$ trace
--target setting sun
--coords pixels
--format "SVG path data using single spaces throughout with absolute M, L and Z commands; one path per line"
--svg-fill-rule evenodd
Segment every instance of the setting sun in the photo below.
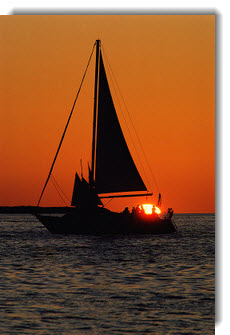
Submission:
M 152 214 L 153 212 L 153 205 L 151 204 L 146 204 L 142 205 L 142 206 L 144 210 L 145 214 Z
M 156 214 L 160 214 L 161 212 L 161 210 L 156 206 L 152 204 L 142 204 L 144 205 L 140 205 L 139 208 L 144 210 L 144 213 L 148 215 L 154 214 L 153 213 L 153 209 L 154 207 L 154 211 Z

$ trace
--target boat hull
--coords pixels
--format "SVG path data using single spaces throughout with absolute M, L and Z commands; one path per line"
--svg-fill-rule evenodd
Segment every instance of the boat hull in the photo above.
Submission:
M 82 212 L 71 213 L 61 216 L 42 215 L 38 214 L 35 215 L 38 220 L 46 227 L 48 231 L 54 234 L 85 234 L 92 235 L 115 234 L 167 234 L 176 232 L 176 226 L 171 218 L 164 218 L 147 216 L 145 217 L 138 217 L 131 214 L 118 213 L 109 211 L 100 213 L 96 212 L 80 213 Z

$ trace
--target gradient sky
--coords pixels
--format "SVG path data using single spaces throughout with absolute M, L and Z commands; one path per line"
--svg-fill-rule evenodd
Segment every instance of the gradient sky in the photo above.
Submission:
M 105 57 L 105 64 L 112 93 L 120 122 L 135 162 L 148 188 L 154 192 L 153 198 L 149 198 L 147 202 L 156 202 L 159 190 L 162 194 L 164 208 L 173 207 L 176 212 L 215 212 L 215 15 L 97 15 L 55 16 L 34 16 L 0 16 L 1 53 L 0 58 L 1 159 L 0 172 L 0 205 L 36 205 L 46 178 L 81 80 L 95 39 L 100 38 L 105 52 L 123 98 L 117 89 Z M 90 159 L 91 149 L 94 78 L 95 54 L 85 81 L 66 137 L 53 173 L 56 179 L 68 197 L 71 198 L 75 171 L 80 172 L 80 159 L 83 159 L 83 170 L 85 177 L 87 172 L 87 163 Z M 50 181 L 40 206 L 64 205 Z M 115 199 L 107 207 L 114 210 L 123 210 L 126 205 L 133 206 L 147 201 L 142 198 Z M 158 186 L 156 186 L 135 135 L 136 130 Z

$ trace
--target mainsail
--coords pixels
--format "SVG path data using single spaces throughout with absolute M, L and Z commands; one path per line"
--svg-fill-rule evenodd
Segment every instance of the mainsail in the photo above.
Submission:
M 99 78 L 98 101 L 97 124 L 96 155 L 96 159 L 95 180 L 97 193 L 131 192 L 134 191 L 146 191 L 147 189 L 139 174 L 128 148 L 117 116 L 110 91 L 108 83 L 102 58 L 101 52 L 100 50 L 99 59 Z

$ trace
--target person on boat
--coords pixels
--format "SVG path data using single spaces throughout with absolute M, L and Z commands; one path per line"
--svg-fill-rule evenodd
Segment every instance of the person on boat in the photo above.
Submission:
M 172 208 L 168 208 L 168 218 L 171 219 L 173 215 L 174 211 L 173 212 Z
M 144 210 L 142 206 L 137 205 L 136 210 L 139 215 L 142 215 L 144 212 Z
M 140 216 L 141 213 L 142 215 L 142 210 L 143 210 L 138 204 L 137 206 L 132 208 L 132 215 L 136 217 Z
M 137 212 L 135 207 L 132 207 L 132 215 L 136 215 Z
M 126 207 L 123 212 L 125 214 L 130 214 L 128 207 Z

